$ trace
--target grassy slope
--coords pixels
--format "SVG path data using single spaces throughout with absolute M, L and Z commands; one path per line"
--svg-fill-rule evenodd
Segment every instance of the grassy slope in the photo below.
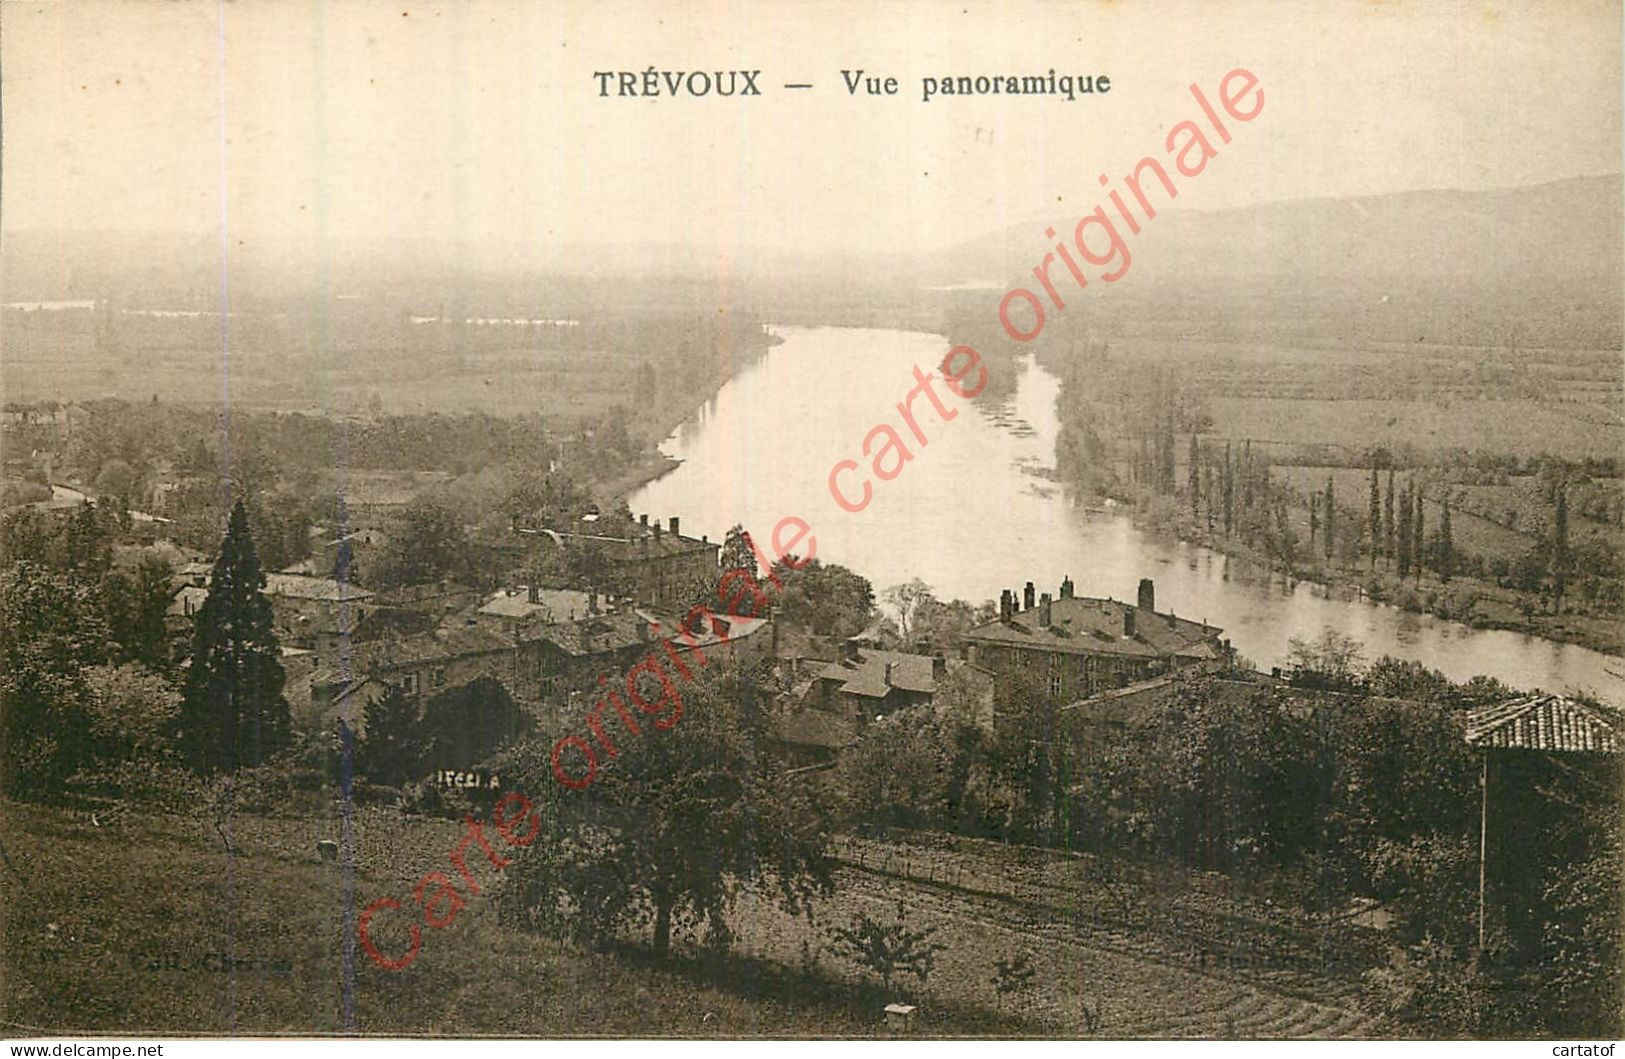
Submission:
M 78 813 L 7 804 L 1 840 L 13 869 L 5 871 L 4 1019 L 9 1033 L 109 1032 L 266 1034 L 343 1032 L 339 871 L 316 857 L 314 840 L 336 835 L 320 821 L 242 817 L 234 835 L 239 854 L 229 860 L 210 822 L 192 819 L 134 816 L 100 830 Z M 837 1003 L 801 1004 L 712 987 L 690 974 L 673 974 L 610 956 L 586 954 L 503 928 L 478 897 L 445 930 L 425 930 L 422 956 L 404 972 L 383 972 L 358 952 L 353 997 L 356 1032 L 403 1035 L 869 1035 L 876 1028 Z M 402 821 L 391 812 L 363 811 L 358 822 L 358 903 L 391 894 L 406 897 L 419 873 L 444 864 L 459 831 L 444 821 Z M 145 969 L 148 954 L 177 953 L 183 964 L 226 950 L 291 964 L 290 974 Z
M 884 918 L 901 898 L 949 942 L 922 1013 L 924 1031 L 943 1034 L 1084 1034 L 1083 1003 L 1101 1008 L 1103 1036 L 1364 1035 L 1378 1025 L 1368 1018 L 1221 972 L 1202 974 L 1147 957 L 1131 932 L 1110 946 L 1046 915 L 1008 917 L 985 904 L 902 881 L 843 871 L 841 892 L 819 905 L 817 930 L 757 900 L 740 905 L 738 955 L 720 975 L 689 962 L 657 968 L 640 956 L 587 953 L 500 926 L 485 899 L 475 897 L 446 930 L 425 930 L 421 957 L 402 973 L 382 971 L 358 951 L 352 997 L 356 1033 L 408 1035 L 744 1035 L 871 1036 L 883 997 L 853 982 L 852 971 L 822 953 L 814 981 L 795 971 L 803 938 L 818 947 L 822 928 L 863 907 Z M 111 1032 L 272 1034 L 344 1032 L 340 871 L 316 857 L 315 841 L 337 835 L 337 826 L 319 818 L 239 817 L 232 835 L 238 853 L 230 859 L 208 819 L 135 815 L 98 829 L 81 813 L 8 803 L 0 833 L 11 867 L 5 870 L 4 1021 L 13 1033 Z M 445 866 L 461 830 L 450 823 L 363 808 L 355 827 L 357 906 L 389 894 L 405 898 L 421 873 Z M 1000 1015 L 987 980 L 995 956 L 1025 948 L 1035 951 L 1042 974 L 1038 992 Z M 267 972 L 147 968 L 148 960 L 173 953 L 184 966 L 225 950 L 270 965 Z M 403 951 L 384 929 L 379 941 L 388 951 Z M 487 883 L 495 874 L 481 865 L 475 872 Z

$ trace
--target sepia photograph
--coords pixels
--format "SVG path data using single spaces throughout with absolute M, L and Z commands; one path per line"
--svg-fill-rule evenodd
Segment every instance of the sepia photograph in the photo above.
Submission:
M 1625 1030 L 1625 268 L 1621 0 L 1088 0 L 664 3 L 653 0 L 0 0 L 0 1032 L 16 1056 L 184 1056 L 262 1041 L 427 1055 L 428 1042 L 851 1041 L 1179 1042 L 1537 1042 L 1501 1054 L 1608 1056 Z

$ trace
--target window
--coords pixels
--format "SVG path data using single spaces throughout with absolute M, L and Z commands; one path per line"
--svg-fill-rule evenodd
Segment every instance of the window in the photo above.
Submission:
M 416 694 L 419 690 L 419 678 L 417 673 L 408 673 L 403 675 L 400 687 L 406 692 L 410 694 Z
M 432 671 L 432 681 L 434 686 L 439 687 L 444 686 L 446 682 L 446 669 L 442 666 L 436 666 Z
M 1057 699 L 1062 696 L 1063 686 L 1063 681 L 1061 672 L 1052 672 L 1049 681 L 1051 697 Z

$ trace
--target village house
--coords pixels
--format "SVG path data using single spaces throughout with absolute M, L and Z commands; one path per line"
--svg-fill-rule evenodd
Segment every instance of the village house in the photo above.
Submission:
M 673 653 L 693 669 L 729 660 L 748 667 L 767 658 L 771 651 L 771 621 L 766 618 L 742 617 L 728 614 L 696 615 L 684 633 L 680 620 L 661 616 L 657 612 L 622 604 L 617 608 L 588 613 L 570 621 L 541 624 L 521 634 L 518 645 L 520 677 L 546 702 L 573 705 L 575 700 L 595 692 L 599 676 L 615 679 L 653 651 L 664 659 L 668 658 L 660 641 L 670 638 Z
M 325 654 L 309 677 L 309 703 L 318 723 L 330 725 L 342 718 L 358 735 L 365 733 L 365 708 L 393 688 L 427 698 L 486 676 L 503 684 L 516 699 L 525 700 L 516 669 L 517 659 L 514 642 L 498 633 L 474 626 L 446 626 L 426 635 L 354 644 L 348 652 Z
M 1154 582 L 1142 578 L 1136 603 L 1075 596 L 1072 580 L 1065 579 L 1056 598 L 1047 593 L 1035 597 L 1035 584 L 1028 582 L 1021 597 L 1009 589 L 1001 594 L 999 617 L 964 633 L 968 658 L 995 673 L 1002 703 L 1012 684 L 1024 677 L 1037 681 L 1041 693 L 1051 704 L 1075 702 L 1110 688 L 1120 688 L 1177 671 L 1214 672 L 1228 668 L 1233 653 L 1220 628 L 1156 611 Z
M 330 578 L 278 572 L 267 574 L 264 592 L 272 606 L 274 631 L 283 644 L 314 650 L 325 655 L 337 649 L 341 641 L 352 636 L 359 625 L 374 609 L 374 593 L 355 585 Z M 192 562 L 184 565 L 176 574 L 177 587 L 166 615 L 177 624 L 189 624 L 206 599 L 213 566 L 206 562 Z
M 866 724 L 908 707 L 930 706 L 941 716 L 952 711 L 957 718 L 992 733 L 994 722 L 994 674 L 965 660 L 869 648 L 856 637 L 843 642 L 840 657 L 834 661 L 809 663 L 799 668 L 800 677 L 779 701 L 773 737 L 786 761 L 795 766 L 828 765 L 856 741 Z
M 699 593 L 708 591 L 718 580 L 720 545 L 704 537 L 694 538 L 681 535 L 679 517 L 671 517 L 664 531 L 658 519 L 651 524 L 648 515 L 642 515 L 626 540 L 599 541 L 604 562 L 604 586 L 617 595 L 633 596 L 641 605 L 682 612 Z
M 934 702 L 951 672 L 961 679 L 971 701 L 967 703 L 969 720 L 992 730 L 993 673 L 960 659 L 866 648 L 851 640 L 843 644 L 842 657 L 818 669 L 805 704 L 861 725 L 901 709 Z

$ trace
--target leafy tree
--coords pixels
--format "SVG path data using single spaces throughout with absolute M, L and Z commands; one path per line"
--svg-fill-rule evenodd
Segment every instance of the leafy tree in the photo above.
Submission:
M 401 686 L 391 685 L 383 696 L 368 703 L 365 714 L 365 734 L 360 747 L 360 765 L 372 780 L 385 785 L 399 785 L 419 774 L 424 750 L 419 730 L 419 702 Z
M 113 534 L 103 515 L 102 509 L 92 501 L 85 501 L 72 516 L 67 532 L 66 549 L 66 566 L 68 570 L 92 577 L 99 577 L 111 567 Z
M 172 736 L 179 711 L 180 694 L 167 678 L 142 666 L 127 663 L 120 665 L 99 665 L 86 670 L 86 682 L 89 689 L 90 734 L 95 757 L 108 762 L 159 761 L 169 755 L 173 746 Z
M 783 586 L 778 598 L 777 613 L 781 620 L 805 626 L 818 634 L 840 638 L 853 635 L 865 628 L 873 619 L 875 603 L 873 591 L 869 581 L 849 569 L 814 558 L 797 570 L 782 562 L 773 569 Z
M 723 574 L 736 570 L 744 570 L 754 577 L 758 570 L 757 559 L 748 533 L 741 524 L 736 524 L 727 531 L 720 553 L 720 570 Z
M 421 495 L 407 506 L 399 526 L 375 564 L 373 579 L 380 587 L 393 587 L 434 581 L 461 572 L 467 563 L 468 543 L 460 511 L 437 498 Z
M 762 888 L 790 913 L 804 912 L 815 893 L 831 891 L 831 862 L 826 853 L 828 814 L 809 785 L 785 776 L 753 752 L 759 725 L 737 675 L 702 675 L 694 682 L 668 688 L 663 699 L 683 706 L 657 715 L 632 712 L 637 734 L 607 711 L 603 723 L 617 750 L 601 754 L 595 780 L 584 790 L 562 794 L 552 810 L 557 819 L 548 829 L 549 838 L 511 869 L 505 908 L 526 925 L 573 931 L 588 938 L 606 939 L 630 927 L 651 928 L 654 952 L 668 954 L 674 928 L 704 928 L 709 941 L 720 946 L 732 938 L 725 917 L 741 889 Z M 518 768 L 527 790 L 556 786 L 546 761 L 531 761 Z
M 1295 638 L 1290 639 L 1288 660 L 1292 670 L 1292 682 L 1301 686 L 1337 689 L 1354 689 L 1360 685 L 1361 644 L 1353 638 L 1339 632 L 1331 626 L 1326 626 L 1317 640 L 1311 641 Z
M 88 759 L 91 749 L 92 691 L 86 679 L 86 669 L 102 661 L 107 635 L 90 587 L 72 577 L 28 563 L 18 563 L 5 573 L 0 585 L 0 730 L 3 734 L 3 785 L 10 795 L 39 797 L 59 792 L 72 772 Z
M 266 581 L 256 553 L 243 501 L 235 503 L 206 597 L 195 618 L 194 646 L 183 695 L 180 736 L 189 764 L 199 772 L 235 772 L 239 767 L 262 764 L 287 744 L 291 722 L 288 706 L 282 694 L 285 677 L 274 630 L 272 608 L 263 591 Z
M 488 676 L 480 676 L 465 684 L 436 694 L 424 703 L 419 729 L 423 754 L 421 765 L 429 769 L 468 767 L 486 758 L 525 732 L 529 726 L 529 719 L 502 683 Z
M 102 579 L 98 592 L 111 643 L 110 649 L 116 661 L 142 663 L 153 669 L 165 669 L 171 664 L 166 616 L 172 593 L 172 575 L 168 564 L 149 554 L 141 560 L 133 572 L 112 571 Z
M 936 602 L 929 585 L 917 577 L 904 583 L 891 586 L 884 593 L 884 599 L 896 615 L 900 632 L 905 642 L 909 641 L 913 628 L 915 616 L 927 604 Z
M 949 788 L 956 747 L 950 727 L 938 725 L 931 705 L 920 705 L 899 711 L 868 724 L 857 746 L 842 757 L 839 768 L 842 787 L 853 806 L 859 807 L 864 822 L 913 827 L 937 825 L 948 819 Z
M 917 931 L 908 929 L 904 905 L 900 901 L 895 919 L 889 923 L 880 921 L 861 911 L 848 926 L 834 927 L 830 933 L 832 951 L 879 978 L 884 991 L 890 993 L 893 979 L 900 974 L 912 975 L 923 987 L 934 969 L 936 954 L 947 946 L 932 939 L 937 928 L 929 926 Z

